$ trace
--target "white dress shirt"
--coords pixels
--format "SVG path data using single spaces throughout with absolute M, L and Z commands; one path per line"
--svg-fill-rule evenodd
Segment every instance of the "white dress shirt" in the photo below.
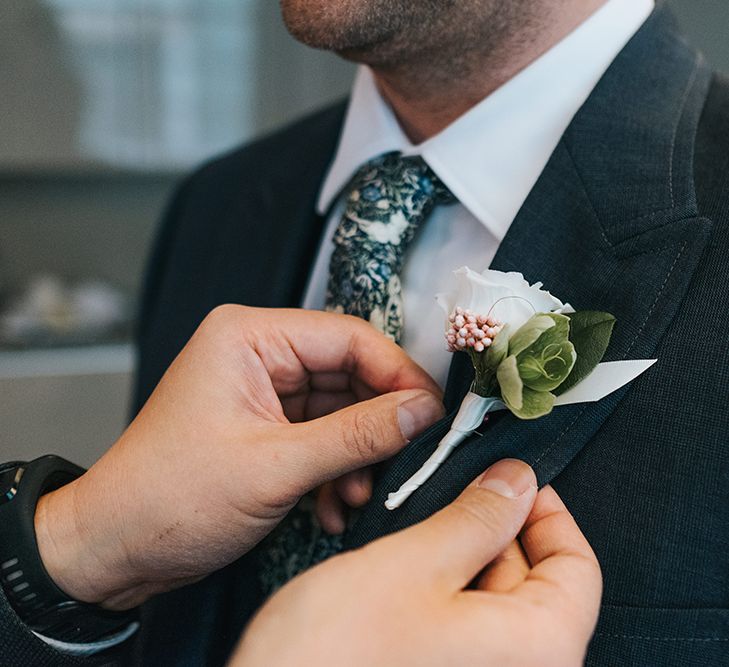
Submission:
M 434 299 L 436 293 L 449 291 L 453 285 L 452 271 L 464 265 L 480 272 L 488 267 L 508 229 L 551 156 L 565 130 L 608 67 L 654 9 L 654 0 L 611 0 L 546 53 L 435 136 L 414 146 L 402 131 L 392 110 L 379 94 L 371 71 L 363 66 L 358 70 L 337 151 L 321 187 L 317 210 L 323 215 L 334 203 L 302 305 L 308 309 L 324 308 L 329 264 L 333 248 L 332 239 L 344 209 L 346 197 L 343 189 L 361 165 L 384 152 L 399 151 L 406 155 L 420 155 L 455 196 L 458 204 L 437 207 L 419 230 L 408 251 L 401 276 L 404 306 L 404 329 L 401 343 L 410 356 L 444 386 L 451 357 L 443 339 L 446 319 Z

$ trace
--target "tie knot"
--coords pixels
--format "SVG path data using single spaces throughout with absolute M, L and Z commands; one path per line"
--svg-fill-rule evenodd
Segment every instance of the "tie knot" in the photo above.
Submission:
M 445 204 L 453 202 L 455 198 L 421 156 L 404 156 L 398 152 L 389 152 L 374 158 L 361 167 L 353 179 L 351 186 L 349 201 L 355 203 L 361 214 L 368 209 L 373 209 L 372 213 L 377 217 L 382 216 L 382 211 L 391 207 L 412 211 L 430 207 L 436 204 Z

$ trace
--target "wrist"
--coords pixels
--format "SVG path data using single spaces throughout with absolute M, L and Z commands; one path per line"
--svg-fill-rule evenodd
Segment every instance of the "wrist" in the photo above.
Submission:
M 57 548 L 60 538 L 69 539 L 67 547 L 74 547 L 78 542 L 71 528 L 74 524 L 67 512 L 56 512 L 56 508 L 64 506 L 83 473 L 81 468 L 57 456 L 46 455 L 29 462 L 15 462 L 0 466 L 0 585 L 7 600 L 21 621 L 43 641 L 65 652 L 87 655 L 121 643 L 133 634 L 139 626 L 136 612 L 115 613 L 84 602 L 84 600 L 97 601 L 92 593 L 86 595 L 74 576 L 68 577 L 64 573 L 74 574 L 78 566 L 83 567 L 70 550 Z M 37 531 L 45 554 L 45 562 L 40 550 Z M 70 492 L 53 493 L 68 486 Z M 66 558 L 68 567 L 57 566 Z M 48 496 L 41 504 L 39 513 L 39 499 Z M 46 562 L 54 574 L 49 573 Z
M 71 483 L 61 488 L 44 495 L 38 500 L 34 520 L 36 538 L 41 559 L 46 570 L 55 583 L 66 595 L 82 602 L 95 604 L 103 600 L 105 574 L 96 559 L 91 560 L 89 556 L 94 550 L 87 543 L 89 538 L 83 534 L 78 517 L 74 508 L 75 483 Z
M 34 521 L 38 549 L 44 566 L 56 585 L 68 596 L 78 601 L 97 605 L 114 610 L 126 610 L 138 605 L 146 599 L 142 587 L 135 583 L 126 560 L 126 550 L 114 527 L 113 520 L 99 503 L 90 498 L 84 499 L 85 478 L 81 478 L 42 497 L 38 501 Z

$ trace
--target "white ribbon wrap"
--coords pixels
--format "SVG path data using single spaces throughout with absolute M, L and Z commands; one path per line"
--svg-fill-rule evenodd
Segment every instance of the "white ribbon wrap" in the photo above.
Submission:
M 416 490 L 425 483 L 448 457 L 452 451 L 476 430 L 480 426 L 488 412 L 505 406 L 499 399 L 482 397 L 470 391 L 465 397 L 447 434 L 441 440 L 436 450 L 423 465 L 420 470 L 402 485 L 398 491 L 389 494 L 385 505 L 387 509 L 392 510 L 397 508 Z

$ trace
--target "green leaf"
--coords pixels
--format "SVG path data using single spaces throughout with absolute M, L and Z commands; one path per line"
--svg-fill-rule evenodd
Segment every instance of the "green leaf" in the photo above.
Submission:
M 557 313 L 548 313 L 547 316 L 551 318 L 555 323 L 555 328 L 553 332 L 567 338 L 569 337 L 570 325 L 570 318 L 565 315 Z
M 508 325 L 504 325 L 502 329 L 494 338 L 489 348 L 483 353 L 484 357 L 484 364 L 485 368 L 495 371 L 502 362 L 508 356 L 510 333 Z
M 521 409 L 523 405 L 523 384 L 517 366 L 517 357 L 512 355 L 506 358 L 499 366 L 497 370 L 497 378 L 503 399 L 506 404 L 512 411 Z
M 509 355 L 516 355 L 539 339 L 540 336 L 548 329 L 555 327 L 556 323 L 554 319 L 547 314 L 536 314 L 529 319 L 526 323 L 519 328 L 509 341 Z
M 542 392 L 533 390 L 525 387 L 522 396 L 522 406 L 519 410 L 507 405 L 518 418 L 527 420 L 534 419 L 544 416 L 552 411 L 555 399 L 555 395 L 549 392 Z
M 570 325 L 569 338 L 575 349 L 577 358 L 571 372 L 564 382 L 559 386 L 555 393 L 560 394 L 572 387 L 589 375 L 603 358 L 611 337 L 616 318 L 609 313 L 596 311 L 581 311 L 569 315 Z

